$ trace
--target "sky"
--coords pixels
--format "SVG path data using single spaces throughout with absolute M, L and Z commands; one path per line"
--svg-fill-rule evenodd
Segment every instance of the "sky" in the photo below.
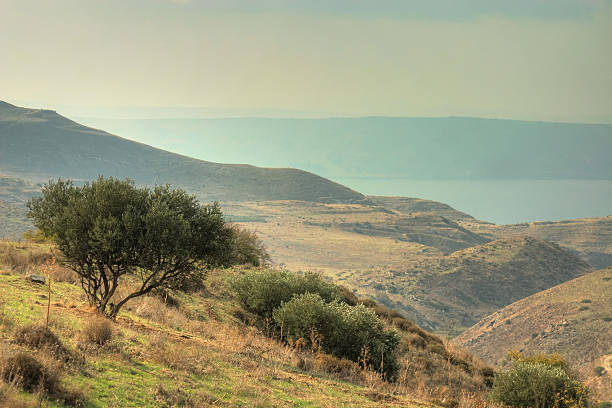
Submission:
M 612 0 L 303 0 L 53 0 L 0 0 L 0 99 L 23 106 L 51 108 L 69 116 L 126 117 L 197 117 L 260 116 L 304 117 L 347 116 L 469 116 L 571 122 L 612 123 Z

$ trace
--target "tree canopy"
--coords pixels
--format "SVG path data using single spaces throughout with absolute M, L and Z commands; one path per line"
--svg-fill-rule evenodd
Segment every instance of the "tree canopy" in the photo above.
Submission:
M 100 177 L 93 182 L 78 186 L 68 180 L 51 181 L 42 188 L 42 196 L 28 201 L 29 215 L 35 225 L 46 235 L 52 237 L 65 258 L 65 262 L 79 275 L 81 283 L 91 305 L 112 318 L 116 317 L 121 307 L 131 299 L 148 293 L 157 288 L 171 287 L 194 274 L 202 273 L 207 267 L 230 264 L 235 260 L 234 239 L 234 228 L 226 224 L 218 203 L 203 205 L 182 189 L 173 189 L 168 186 L 158 186 L 152 189 L 135 187 L 133 181 Z M 117 289 L 128 274 L 138 278 L 139 288 L 122 297 L 118 297 Z

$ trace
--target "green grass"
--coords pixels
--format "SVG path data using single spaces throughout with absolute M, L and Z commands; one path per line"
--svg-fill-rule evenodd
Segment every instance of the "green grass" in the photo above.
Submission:
M 107 346 L 82 353 L 78 347 L 80 334 L 87 321 L 94 317 L 79 287 L 66 282 L 52 282 L 51 329 L 71 352 L 84 357 L 84 364 L 66 364 L 63 369 L 63 384 L 67 389 L 84 395 L 87 407 L 149 407 L 172 406 L 209 406 L 238 407 L 249 406 L 272 407 L 297 407 L 344 406 L 377 407 L 382 406 L 431 407 L 435 405 L 417 403 L 413 397 L 406 395 L 393 396 L 387 391 L 374 392 L 375 385 L 346 382 L 323 372 L 304 372 L 296 366 L 297 352 L 280 344 L 237 322 L 230 312 L 237 306 L 221 285 L 225 272 L 210 275 L 206 283 L 207 296 L 175 294 L 181 305 L 181 311 L 167 307 L 154 298 L 137 300 L 122 312 L 113 326 L 113 338 Z M 3 336 L 0 343 L 7 355 L 23 349 L 41 358 L 45 356 L 43 351 L 27 349 L 9 341 L 16 328 L 31 323 L 41 323 L 45 319 L 47 300 L 47 286 L 31 283 L 25 276 L 3 269 L 0 261 L 0 306 L 4 312 L 2 322 Z M 27 403 L 35 404 L 37 396 L 17 391 L 15 397 Z M 158 312 L 154 319 L 145 317 L 147 306 Z M 44 399 L 44 406 L 59 408 L 64 405 Z

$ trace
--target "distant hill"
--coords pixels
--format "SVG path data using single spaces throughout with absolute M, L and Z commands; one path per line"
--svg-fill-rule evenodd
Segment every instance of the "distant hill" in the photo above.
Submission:
M 457 251 L 447 256 L 423 258 L 408 264 L 404 270 L 395 273 L 375 276 L 363 274 L 352 281 L 368 290 L 379 300 L 381 296 L 388 298 L 387 304 L 404 311 L 423 327 L 433 330 L 458 329 L 469 327 L 483 317 L 504 306 L 529 295 L 590 272 L 593 268 L 572 252 L 555 244 L 529 237 L 519 237 L 499 240 Z
M 510 236 L 520 236 L 527 235 L 554 242 L 578 251 L 584 259 L 596 268 L 602 268 L 612 265 L 612 216 L 606 217 L 577 219 L 553 222 L 539 222 L 505 225 L 488 225 L 471 223 L 465 227 L 476 233 L 493 238 L 498 238 Z
M 285 199 L 322 202 L 358 202 L 364 200 L 364 195 L 319 176 L 302 170 L 285 168 L 281 169 L 261 168 L 248 165 L 222 164 L 198 160 L 161 150 L 112 135 L 103 131 L 86 127 L 59 115 L 55 111 L 20 108 L 4 102 L 0 103 L 0 173 L 15 175 L 34 182 L 46 181 L 50 178 L 65 177 L 75 180 L 90 180 L 100 175 L 131 178 L 140 184 L 168 183 L 186 188 L 205 200 L 266 200 Z
M 565 356 L 574 368 L 578 369 L 603 396 L 612 396 L 612 349 L 610 348 L 612 336 L 612 267 L 593 272 L 517 301 L 486 317 L 452 341 L 471 351 L 492 365 L 501 365 L 508 350 L 514 349 L 529 353 L 560 353 Z M 606 373 L 600 377 L 593 373 L 596 366 L 608 367 Z
M 413 213 L 428 212 L 441 216 L 454 221 L 475 221 L 473 216 L 457 210 L 446 204 L 434 201 L 418 198 L 402 197 L 392 196 L 394 197 L 378 196 L 367 196 L 368 200 L 377 205 L 390 209 L 409 214 Z
M 15 239 L 20 237 L 26 231 L 33 228 L 26 216 L 26 210 L 24 207 L 6 202 L 7 201 L 0 200 L 0 239 L 6 238 L 11 239 Z
M 488 242 L 489 240 L 462 227 L 455 222 L 437 214 L 429 212 L 416 212 L 406 216 L 400 216 L 393 220 L 386 220 L 380 223 L 364 222 L 343 222 L 337 226 L 341 229 L 366 235 L 388 237 L 394 239 L 418 243 L 428 246 L 434 247 L 447 254 L 457 250 Z
M 421 118 L 381 117 L 361 117 L 357 118 L 296 119 L 250 118 L 204 119 L 150 119 L 136 120 L 84 119 L 90 125 L 109 130 L 125 137 L 191 156 L 203 158 L 214 157 L 218 160 L 233 162 L 237 161 L 273 166 L 302 168 L 333 179 L 355 177 L 420 179 L 424 180 L 561 179 L 587 179 L 612 180 L 612 161 L 608 159 L 612 147 L 612 125 L 555 123 L 458 117 Z
M 35 185 L 15 177 L 11 177 L 0 174 L 0 238 L 19 238 L 26 231 L 32 228 L 32 225 L 26 216 L 27 211 L 25 205 L 28 199 L 40 194 L 40 185 Z
M 576 251 L 537 238 L 516 236 L 498 239 L 488 232 L 494 225 L 472 221 L 452 221 L 433 212 L 401 212 L 376 205 L 330 204 L 289 202 L 236 203 L 226 209 L 232 214 L 240 214 L 246 217 L 261 216 L 253 222 L 242 222 L 246 227 L 258 232 L 275 261 L 293 270 L 315 270 L 392 308 L 401 311 L 426 329 L 454 334 L 471 326 L 485 316 L 517 300 L 594 270 Z

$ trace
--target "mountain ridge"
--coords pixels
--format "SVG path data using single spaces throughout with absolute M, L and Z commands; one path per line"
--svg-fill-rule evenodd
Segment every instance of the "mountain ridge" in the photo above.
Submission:
M 262 168 L 245 164 L 223 164 L 200 160 L 161 150 L 148 145 L 119 137 L 103 131 L 83 126 L 52 111 L 22 108 L 5 103 L 0 108 L 0 140 L 4 148 L 0 151 L 0 172 L 37 182 L 59 177 L 66 177 L 77 180 L 88 180 L 100 175 L 120 177 L 129 177 L 142 184 L 162 184 L 167 183 L 188 188 L 202 199 L 211 200 L 247 200 L 294 199 L 308 201 L 335 202 L 358 202 L 366 200 L 362 194 L 325 178 L 302 170 L 289 168 Z

